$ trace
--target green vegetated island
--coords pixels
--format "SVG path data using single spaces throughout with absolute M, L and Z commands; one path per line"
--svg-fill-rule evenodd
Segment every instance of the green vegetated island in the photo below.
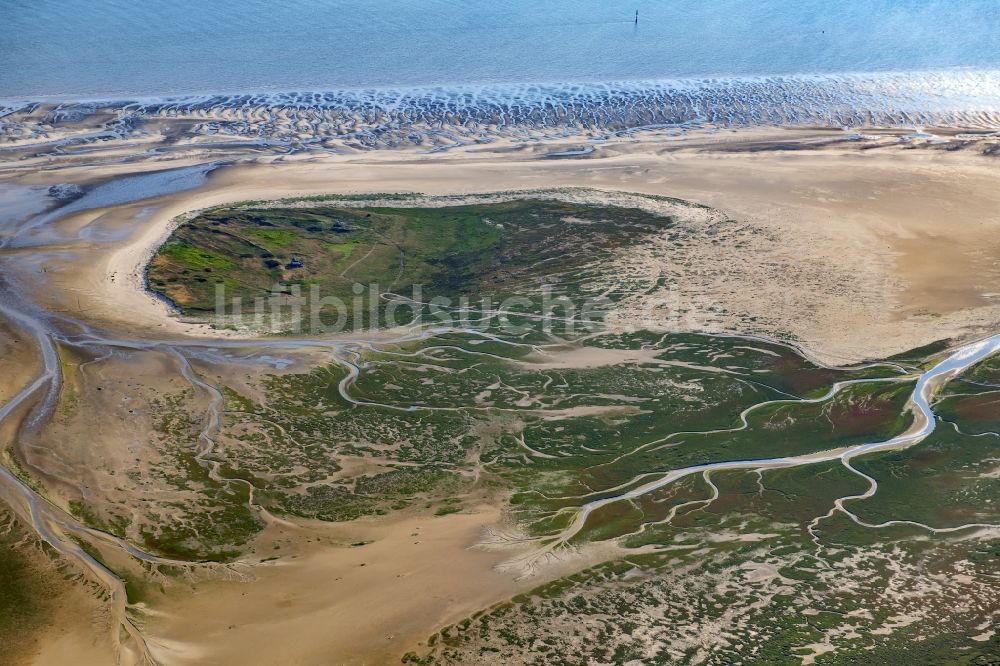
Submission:
M 493 315 L 473 328 L 443 327 L 421 337 L 344 346 L 349 358 L 304 372 L 272 374 L 252 389 L 220 385 L 226 403 L 214 458 L 227 476 L 252 485 L 257 501 L 273 513 L 332 521 L 411 510 L 448 514 L 485 495 L 505 504 L 511 541 L 537 545 L 537 556 L 519 560 L 525 571 L 605 541 L 620 544 L 621 556 L 475 614 L 429 638 L 426 651 L 403 656 L 410 663 L 477 663 L 484 658 L 507 663 L 743 663 L 784 664 L 985 663 L 1000 660 L 1000 636 L 982 623 L 999 610 L 1000 598 L 989 589 L 1000 573 L 1000 539 L 927 530 L 995 520 L 1000 499 L 1000 360 L 988 360 L 949 383 L 934 405 L 940 421 L 933 435 L 915 447 L 859 457 L 851 465 L 878 482 L 878 492 L 867 498 L 868 480 L 836 459 L 778 469 L 743 469 L 693 473 L 643 492 L 642 487 L 676 470 L 714 463 L 806 455 L 889 438 L 904 431 L 913 418 L 906 407 L 917 373 L 945 348 L 942 343 L 875 365 L 838 369 L 817 365 L 786 344 L 739 337 L 587 326 L 569 333 L 530 327 L 511 335 Z M 618 259 L 653 237 L 674 234 L 672 219 L 639 210 L 532 200 L 430 208 L 340 206 L 333 200 L 306 207 L 247 205 L 208 210 L 178 227 L 149 266 L 149 285 L 190 315 L 214 311 L 216 283 L 247 300 L 271 295 L 273 284 L 311 286 L 349 301 L 357 283 L 404 295 L 417 283 L 425 296 L 525 295 L 524 322 L 539 314 L 543 287 L 574 297 L 602 295 L 609 313 L 631 293 L 606 289 Z M 200 425 L 187 417 L 191 395 L 179 393 L 160 398 L 159 446 L 173 453 L 178 472 L 172 483 L 199 490 L 199 501 L 177 506 L 179 520 L 147 527 L 147 546 L 179 556 L 231 558 L 260 528 L 242 486 L 229 486 L 201 472 L 191 453 Z M 831 508 L 838 499 L 862 522 L 912 521 L 871 528 Z M 699 635 L 723 631 L 715 653 L 703 654 Z M 353 473 L 349 460 L 374 460 L 378 472 Z
M 215 312 L 218 286 L 224 287 L 226 311 L 232 311 L 232 298 L 239 297 L 247 310 L 257 298 L 270 298 L 280 284 L 279 294 L 291 294 L 294 288 L 304 297 L 314 289 L 320 297 L 335 297 L 350 307 L 361 289 L 412 297 L 415 285 L 424 299 L 468 297 L 475 304 L 484 296 L 499 299 L 518 295 L 534 299 L 541 284 L 558 281 L 562 296 L 581 296 L 580 285 L 597 275 L 593 269 L 616 252 L 670 227 L 671 220 L 634 209 L 618 209 L 610 216 L 607 209 L 552 201 L 530 200 L 475 206 L 431 208 L 341 208 L 323 205 L 307 208 L 223 208 L 205 212 L 189 223 L 181 225 L 160 250 L 148 270 L 149 286 L 189 313 Z M 332 308 L 326 308 L 324 323 L 338 315 Z M 350 317 L 368 315 L 349 311 Z

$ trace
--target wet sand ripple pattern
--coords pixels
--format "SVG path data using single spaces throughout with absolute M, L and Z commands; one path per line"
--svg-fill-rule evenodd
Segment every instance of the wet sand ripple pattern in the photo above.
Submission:
M 929 125 L 994 130 L 1000 128 L 1000 70 L 963 70 L 933 72 L 705 79 L 579 84 L 471 86 L 322 92 L 197 96 L 111 102 L 74 102 L 68 103 L 0 102 L 0 144 L 52 140 L 61 125 L 88 122 L 107 136 L 128 137 L 140 132 L 149 121 L 181 120 L 192 135 L 286 143 L 332 142 L 360 149 L 420 145 L 432 148 L 502 137 L 528 139 L 576 135 L 598 139 L 635 130 L 703 125 L 726 127 L 764 126 L 889 127 Z

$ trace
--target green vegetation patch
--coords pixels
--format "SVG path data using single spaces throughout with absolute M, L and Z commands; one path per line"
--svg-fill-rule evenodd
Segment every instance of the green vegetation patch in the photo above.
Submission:
M 348 307 L 357 296 L 355 284 L 412 297 L 415 284 L 420 286 L 419 299 L 466 296 L 476 303 L 487 294 L 498 298 L 532 293 L 565 275 L 576 285 L 577 271 L 596 264 L 616 251 L 672 226 L 670 220 L 637 209 L 601 207 L 542 200 L 524 200 L 501 203 L 431 208 L 345 208 L 327 204 L 311 208 L 217 208 L 179 226 L 148 267 L 149 288 L 167 297 L 187 313 L 207 313 L 216 309 L 216 285 L 224 285 L 227 308 L 232 311 L 232 298 L 240 298 L 247 309 L 255 299 L 280 295 L 302 297 L 304 313 L 319 311 L 326 326 L 337 319 L 337 304 L 312 302 L 308 297 L 315 288 L 318 298 L 338 299 Z M 348 324 L 361 317 L 371 324 L 369 315 L 351 311 Z
M 37 644 L 41 630 L 49 624 L 60 595 L 59 584 L 62 580 L 55 568 L 41 549 L 36 548 L 33 539 L 29 537 L 21 525 L 4 512 L 0 512 L 0 639 L 2 643 L 0 658 L 6 663 L 19 663 Z
M 235 264 L 228 258 L 210 251 L 181 242 L 167 244 L 161 251 L 159 256 L 166 260 L 174 263 L 182 270 L 212 269 L 227 270 L 234 268 Z

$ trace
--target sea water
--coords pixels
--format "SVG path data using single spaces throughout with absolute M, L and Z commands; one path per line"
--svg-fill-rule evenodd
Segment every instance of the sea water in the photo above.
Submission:
M 0 0 L 0 98 L 39 99 L 60 98 L 81 99 L 194 94 L 514 83 L 566 83 L 772 75 L 899 72 L 960 68 L 1000 69 L 1000 3 L 995 0 L 507 0 L 500 2 L 481 0 L 170 0 Z
M 257 135 L 260 114 L 314 129 L 316 136 L 353 133 L 375 145 L 391 129 L 394 142 L 441 124 L 462 128 L 467 136 L 522 126 L 538 129 L 566 127 L 615 131 L 643 126 L 709 122 L 722 125 L 816 123 L 837 126 L 942 124 L 994 128 L 1000 125 L 1000 8 L 998 0 L 538 0 L 475 1 L 447 0 L 285 0 L 173 0 L 169 2 L 122 0 L 0 0 L 0 117 L 33 101 L 129 101 L 134 114 L 204 113 L 206 119 L 221 118 L 220 133 Z M 62 106 L 60 114 L 86 113 L 87 107 Z

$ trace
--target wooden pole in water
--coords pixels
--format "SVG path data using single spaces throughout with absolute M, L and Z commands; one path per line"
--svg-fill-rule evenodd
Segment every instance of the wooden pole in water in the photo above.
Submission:
M 635 15 L 635 25 L 637 25 L 638 21 L 638 14 L 639 14 L 638 10 L 636 10 Z

